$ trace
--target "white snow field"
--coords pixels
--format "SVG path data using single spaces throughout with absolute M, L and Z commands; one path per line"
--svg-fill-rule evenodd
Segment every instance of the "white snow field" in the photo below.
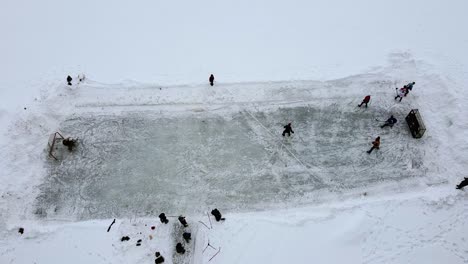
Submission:
M 0 263 L 155 263 L 155 251 L 160 251 L 167 263 L 220 264 L 257 263 L 468 263 L 468 191 L 454 188 L 468 173 L 468 66 L 466 0 L 360 1 L 319 0 L 267 1 L 93 1 L 65 2 L 56 0 L 36 1 L 5 1 L 0 7 L 0 104 Z M 56 131 L 78 138 L 77 148 L 70 153 L 58 142 L 53 151 L 58 160 L 48 157 L 48 137 Z M 428 131 L 420 140 L 412 138 L 404 118 L 411 109 L 419 109 Z M 415 80 L 415 88 L 400 103 L 394 100 L 395 88 Z M 295 132 L 289 139 L 281 136 L 284 125 L 291 122 Z M 391 114 L 399 120 L 393 128 L 379 128 Z M 218 223 L 209 213 L 216 206 L 227 220 Z M 381 149 L 366 154 L 376 136 L 381 136 Z M 356 107 L 368 93 L 373 97 L 368 108 Z M 180 214 L 186 216 L 189 226 L 184 229 L 177 219 Z M 165 211 L 170 224 L 161 224 L 157 216 Z M 174 248 L 180 241 L 187 251 L 181 256 Z M 207 79 L 212 72 L 216 76 L 215 87 L 209 86 Z M 181 238 L 184 231 L 193 233 L 189 244 Z M 87 78 L 79 84 L 74 76 L 85 73 Z M 71 87 L 64 82 L 68 74 L 75 78 Z M 113 219 L 117 222 L 106 232 Z

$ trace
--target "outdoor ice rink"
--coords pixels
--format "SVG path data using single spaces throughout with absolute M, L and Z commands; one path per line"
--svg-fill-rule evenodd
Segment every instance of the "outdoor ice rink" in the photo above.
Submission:
M 79 137 L 79 144 L 75 152 L 71 154 L 64 152 L 60 162 L 49 160 L 45 163 L 49 175 L 40 187 L 40 194 L 37 199 L 35 212 L 39 217 L 88 219 L 117 217 L 152 216 L 165 212 L 170 215 L 201 213 L 215 206 L 228 210 L 258 210 L 319 202 L 324 194 L 344 194 L 388 183 L 405 185 L 403 180 L 426 176 L 425 154 L 420 141 L 413 139 L 405 122 L 406 108 L 393 108 L 388 105 L 371 105 L 368 109 L 356 107 L 356 101 L 339 97 L 313 98 L 303 97 L 303 101 L 292 100 L 274 104 L 266 102 L 253 104 L 228 103 L 209 111 L 180 111 L 175 115 L 162 114 L 154 108 L 129 112 L 109 113 L 102 111 L 68 118 L 59 126 L 62 133 Z M 398 123 L 392 128 L 383 129 L 379 127 L 391 112 L 398 118 Z M 289 140 L 280 136 L 284 125 L 291 121 L 295 132 Z M 370 154 L 366 153 L 375 137 L 380 135 L 382 139 L 381 149 Z M 277 90 L 273 89 L 271 93 L 280 96 Z

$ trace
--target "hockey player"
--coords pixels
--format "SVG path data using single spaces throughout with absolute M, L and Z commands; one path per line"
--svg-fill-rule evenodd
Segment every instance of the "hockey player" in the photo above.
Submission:
M 370 102 L 371 97 L 372 96 L 368 95 L 366 96 L 365 97 L 361 103 L 361 104 L 358 105 L 358 107 L 361 107 L 364 103 L 366 108 L 368 107 L 369 100 Z
M 218 222 L 222 220 L 223 220 L 224 222 L 225 218 L 222 218 L 222 216 L 219 210 L 215 208 L 215 209 L 212 210 L 211 213 L 215 218 Z
M 184 254 L 185 252 L 185 250 L 181 243 L 177 243 L 176 248 L 176 252 L 180 254 Z
M 468 185 L 468 178 L 465 177 L 464 180 L 461 181 L 460 184 L 459 183 L 456 187 L 456 189 L 461 189 Z
M 284 129 L 285 129 L 282 134 L 283 138 L 287 132 L 288 136 L 291 136 L 291 133 L 295 133 L 294 132 L 291 127 L 291 123 L 288 123 L 285 127 L 284 125 Z
M 210 85 L 213 86 L 214 86 L 214 76 L 212 73 L 209 78 Z
M 186 220 L 185 221 L 185 217 L 181 216 L 179 216 L 178 219 L 180 222 L 184 227 L 188 227 L 188 224 Z
M 69 137 L 65 139 L 64 138 L 62 142 L 64 146 L 67 146 L 69 151 L 72 151 L 76 144 L 76 140 L 73 139 Z
M 391 115 L 392 116 L 388 119 L 387 120 L 381 127 L 382 128 L 384 128 L 386 126 L 390 126 L 392 128 L 395 123 L 397 123 L 397 119 L 393 117 L 395 116 Z
M 184 231 L 183 236 L 182 234 L 184 240 L 188 243 L 190 242 L 191 238 L 191 233 L 185 232 Z
M 379 149 L 380 143 L 380 136 L 379 136 L 371 143 L 373 144 L 372 148 L 368 151 L 366 152 L 369 154 L 375 149 Z
M 399 89 L 397 88 L 396 87 L 397 93 L 397 97 L 396 95 L 395 100 L 399 98 L 401 99 L 399 101 L 401 102 L 404 96 L 406 96 L 407 92 L 407 88 L 403 87 Z
M 167 224 L 169 222 L 165 214 L 166 213 L 161 213 L 159 216 L 159 218 L 161 222 L 162 223 Z
M 410 83 L 404 86 L 404 88 L 406 88 L 405 96 L 408 96 L 406 95 L 410 92 L 408 91 L 412 91 L 412 89 L 415 84 L 415 82 L 411 82 L 413 83 Z
M 68 85 L 72 86 L 70 85 L 72 85 L 71 80 L 72 82 L 72 77 L 68 75 L 67 77 L 67 81 Z

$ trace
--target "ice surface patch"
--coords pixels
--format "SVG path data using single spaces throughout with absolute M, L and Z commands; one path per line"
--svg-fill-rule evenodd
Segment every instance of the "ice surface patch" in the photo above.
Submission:
M 314 202 L 305 196 L 319 189 L 342 191 L 386 181 L 400 181 L 406 178 L 425 175 L 426 170 L 423 159 L 424 153 L 417 144 L 409 144 L 412 140 L 405 124 L 401 123 L 391 129 L 380 129 L 375 117 L 386 115 L 386 110 L 379 108 L 358 110 L 355 104 L 333 104 L 323 107 L 314 106 L 316 102 L 310 101 L 305 105 L 281 107 L 275 110 L 259 108 L 232 113 L 229 117 L 212 112 L 200 113 L 187 113 L 183 116 L 168 118 L 146 112 L 137 114 L 86 116 L 68 119 L 62 123 L 61 129 L 65 134 L 77 136 L 81 142 L 74 153 L 65 153 L 61 162 L 52 161 L 48 164 L 49 174 L 41 188 L 41 194 L 37 200 L 36 214 L 45 217 L 56 217 L 75 216 L 79 218 L 114 217 L 156 215 L 160 212 L 171 212 L 175 210 L 189 213 L 201 212 L 207 208 L 218 207 L 229 209 L 253 210 L 286 205 L 296 202 Z M 281 138 L 282 124 L 288 120 L 294 120 L 296 134 L 291 138 Z M 382 148 L 371 155 L 365 154 L 373 135 L 382 135 Z

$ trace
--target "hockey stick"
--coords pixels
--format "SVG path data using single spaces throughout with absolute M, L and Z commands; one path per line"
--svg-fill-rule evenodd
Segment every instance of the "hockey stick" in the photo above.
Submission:
M 211 228 L 207 226 L 204 222 L 200 221 L 197 221 L 203 224 L 206 228 L 210 229 Z
M 108 228 L 107 231 L 108 233 L 110 231 L 113 224 L 115 224 L 116 220 L 115 218 Z
M 210 217 L 207 211 L 207 215 L 210 223 L 210 227 L 212 228 L 212 225 Z
M 221 247 L 220 246 L 218 252 L 217 252 L 210 258 L 208 262 L 212 260 L 216 255 L 218 255 L 221 249 Z

